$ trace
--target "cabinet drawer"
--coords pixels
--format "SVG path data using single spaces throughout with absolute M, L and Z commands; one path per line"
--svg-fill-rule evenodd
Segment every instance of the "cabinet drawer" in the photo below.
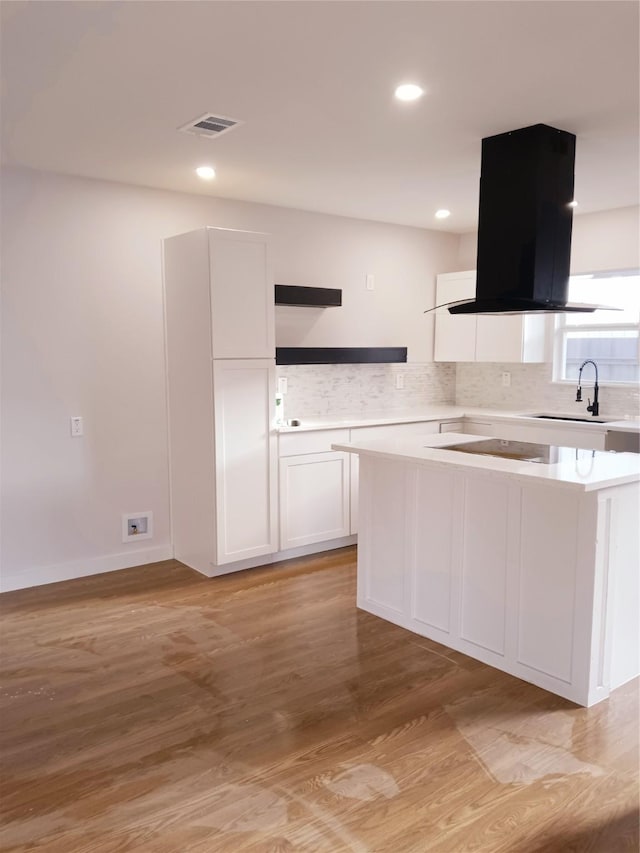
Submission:
M 424 422 L 417 422 L 397 424 L 355 428 L 351 430 L 351 441 L 355 442 L 363 440 L 371 440 L 389 438 L 395 438 L 414 435 L 421 435 L 439 432 L 439 421 L 426 421 Z
M 280 457 L 326 452 L 330 452 L 333 443 L 348 443 L 350 439 L 350 431 L 346 429 L 332 429 L 294 433 L 283 433 L 279 435 L 279 453 Z

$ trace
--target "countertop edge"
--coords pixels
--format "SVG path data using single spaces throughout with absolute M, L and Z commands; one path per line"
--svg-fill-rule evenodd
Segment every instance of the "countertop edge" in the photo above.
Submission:
M 484 456 L 474 457 L 449 451 L 446 456 L 433 457 L 428 451 L 443 449 L 445 445 L 455 441 L 459 443 L 477 441 L 478 437 L 454 433 L 413 438 L 372 440 L 362 443 L 353 442 L 332 444 L 333 450 L 421 465 L 428 467 L 453 468 L 470 472 L 503 477 L 531 484 L 591 492 L 640 482 L 640 458 L 634 453 L 614 454 L 615 457 L 628 457 L 628 461 L 636 470 L 625 472 L 614 471 L 600 475 L 597 479 L 575 479 L 570 476 L 563 476 L 556 466 L 542 466 L 532 463 Z M 604 451 L 593 451 L 605 458 L 609 455 Z M 558 477 L 543 475 L 553 473 L 555 468 Z M 416 444 L 429 439 L 429 445 Z
M 282 434 L 339 429 L 352 429 L 408 423 L 442 421 L 449 421 L 462 418 L 504 422 L 550 429 L 557 428 L 583 430 L 605 434 L 609 431 L 640 432 L 640 420 L 626 420 L 622 419 L 605 422 L 574 421 L 566 419 L 537 419 L 534 412 L 528 413 L 443 405 L 430 411 L 365 418 L 350 417 L 323 422 L 311 420 L 307 421 L 303 420 L 300 426 L 282 426 L 276 427 L 277 434 Z

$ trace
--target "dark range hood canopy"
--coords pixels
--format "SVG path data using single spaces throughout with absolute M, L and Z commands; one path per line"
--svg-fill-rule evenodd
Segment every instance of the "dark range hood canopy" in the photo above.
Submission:
M 449 307 L 450 314 L 459 314 L 594 311 L 598 306 L 567 304 L 568 292 L 573 210 L 570 205 L 574 194 L 575 135 L 543 124 L 532 126 L 482 139 L 476 294 L 475 300 L 455 303 Z

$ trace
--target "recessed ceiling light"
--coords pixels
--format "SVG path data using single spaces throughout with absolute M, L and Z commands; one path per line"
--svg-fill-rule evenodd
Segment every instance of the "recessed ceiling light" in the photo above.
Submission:
M 202 179 L 207 180 L 212 180 L 215 176 L 215 171 L 212 167 L 208 166 L 201 166 L 196 169 L 196 174 Z
M 424 90 L 419 86 L 415 84 L 404 84 L 397 87 L 395 91 L 395 97 L 400 100 L 405 101 L 412 101 L 417 99 L 424 94 Z
M 576 200 L 572 200 L 574 201 L 569 202 L 568 206 L 574 208 L 578 206 L 578 202 Z
M 439 219 L 444 219 L 448 218 L 451 214 L 450 210 L 444 209 L 440 209 L 435 212 L 435 217 Z

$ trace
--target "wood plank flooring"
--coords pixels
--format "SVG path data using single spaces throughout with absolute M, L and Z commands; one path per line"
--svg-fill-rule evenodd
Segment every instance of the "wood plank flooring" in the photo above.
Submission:
M 3 851 L 198 853 L 462 853 L 466 851 L 534 853 L 614 853 L 638 850 L 638 683 L 630 683 L 592 710 L 580 707 L 355 609 L 355 548 L 207 581 L 174 561 L 0 596 L 3 627 L 1 688 Z

